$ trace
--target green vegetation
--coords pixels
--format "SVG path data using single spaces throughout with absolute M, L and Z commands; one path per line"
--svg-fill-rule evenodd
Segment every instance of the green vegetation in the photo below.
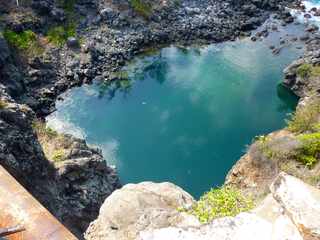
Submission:
M 304 64 L 303 64 L 298 67 L 296 72 L 299 77 L 305 78 L 310 76 L 312 69 L 312 65 L 306 63 Z
M 52 160 L 56 162 L 58 162 L 62 161 L 66 158 L 65 153 L 63 149 L 57 149 L 59 150 L 55 150 L 52 155 Z
M 64 9 L 65 13 L 69 14 L 73 14 L 74 12 L 74 7 L 77 1 L 78 0 L 58 0 L 58 4 Z
M 202 196 L 199 201 L 195 204 L 189 212 L 190 213 L 198 217 L 199 221 L 203 223 L 207 223 L 216 218 L 228 216 L 234 216 L 240 213 L 240 212 L 247 211 L 251 210 L 254 206 L 253 202 L 251 198 L 246 198 L 238 189 L 228 186 L 224 186 L 220 188 L 213 189 Z
M 32 124 L 32 128 L 41 136 L 45 136 L 51 138 L 57 137 L 58 136 L 58 132 L 49 127 L 47 127 L 45 123 L 40 121 L 34 121 Z
M 137 13 L 146 18 L 148 18 L 152 13 L 152 9 L 150 5 L 144 2 L 142 1 L 144 0 L 130 0 L 130 3 L 133 8 Z
M 260 135 L 262 136 L 258 136 L 255 138 L 258 148 L 263 155 L 270 159 L 271 159 L 277 156 L 277 152 L 273 151 L 269 145 L 270 142 L 268 137 L 264 135 Z
M 63 46 L 69 37 L 76 37 L 76 24 L 72 23 L 71 23 L 64 26 L 57 26 L 50 28 L 48 32 L 47 33 L 47 37 L 49 41 L 50 42 L 58 46 Z
M 33 32 L 34 31 L 28 30 L 18 33 L 8 29 L 6 29 L 3 33 L 3 35 L 6 40 L 9 44 L 10 45 L 18 49 L 19 50 L 23 51 L 29 55 L 38 55 L 42 53 L 43 49 L 38 40 L 38 39 L 37 35 Z
M 320 100 L 316 100 L 312 102 L 303 107 L 297 109 L 295 113 L 291 116 L 291 118 L 288 122 L 287 120 L 288 128 L 291 132 L 298 133 L 302 133 L 307 131 L 312 132 L 319 131 L 319 124 L 318 122 L 320 114 Z
M 296 72 L 299 77 L 304 78 L 310 77 L 313 76 L 320 76 L 320 66 L 314 66 L 310 64 L 304 63 L 298 67 Z
M 299 135 L 298 138 L 301 142 L 301 146 L 296 157 L 298 161 L 302 163 L 308 167 L 312 167 L 317 162 L 320 155 L 320 132 L 316 132 L 318 133 L 303 134 Z
M 76 31 L 78 20 L 75 10 L 75 5 L 77 1 L 78 0 L 58 0 L 58 4 L 63 8 L 66 15 L 66 21 L 64 25 L 54 26 L 49 29 L 47 33 L 47 37 L 49 41 L 50 42 L 57 46 L 63 46 L 66 42 L 69 37 L 75 37 L 77 36 Z

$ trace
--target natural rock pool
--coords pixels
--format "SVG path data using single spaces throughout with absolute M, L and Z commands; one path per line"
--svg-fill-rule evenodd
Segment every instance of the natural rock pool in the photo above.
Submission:
M 138 58 L 127 67 L 130 81 L 123 81 L 109 85 L 97 84 L 75 88 L 63 95 L 64 101 L 57 102 L 57 111 L 48 117 L 48 124 L 58 130 L 84 137 L 91 144 L 95 144 L 102 149 L 107 162 L 116 166 L 123 184 L 145 181 L 170 181 L 182 187 L 196 197 L 213 187 L 222 184 L 227 173 L 235 162 L 239 159 L 255 136 L 268 133 L 284 126 L 287 115 L 295 109 L 297 98 L 280 85 L 283 68 L 298 56 L 303 50 L 295 48 L 298 43 L 290 43 L 290 32 L 300 31 L 300 27 L 293 25 L 285 30 L 280 27 L 278 32 L 274 32 L 262 41 L 253 42 L 247 39 L 199 48 L 182 49 L 175 47 L 169 47 L 151 55 Z M 288 44 L 281 51 L 279 55 L 274 56 L 269 48 L 272 44 L 279 45 L 279 39 L 287 34 Z

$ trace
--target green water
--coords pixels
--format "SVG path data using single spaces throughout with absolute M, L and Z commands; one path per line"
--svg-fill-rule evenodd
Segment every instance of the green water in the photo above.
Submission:
M 122 184 L 146 181 L 170 181 L 182 187 L 196 197 L 213 187 L 222 184 L 227 173 L 244 152 L 255 136 L 268 133 L 284 127 L 287 114 L 293 111 L 297 102 L 297 98 L 278 85 L 282 77 L 282 69 L 302 52 L 293 46 L 284 48 L 279 56 L 273 56 L 268 46 L 283 33 L 276 33 L 264 41 L 254 43 L 248 40 L 224 43 L 203 48 L 191 48 L 187 50 L 174 47 L 165 48 L 151 56 L 139 58 L 128 66 L 130 82 L 122 81 L 119 85 L 104 86 L 96 84 L 73 89 L 63 96 L 66 100 L 58 102 L 57 111 L 48 118 L 49 125 L 57 129 L 84 137 L 88 143 L 95 144 L 101 148 L 108 163 L 117 166 Z

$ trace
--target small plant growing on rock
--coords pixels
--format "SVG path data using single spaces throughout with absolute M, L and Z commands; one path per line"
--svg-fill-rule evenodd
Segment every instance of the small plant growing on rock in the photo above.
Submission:
M 315 163 L 317 163 L 320 156 L 320 132 L 316 132 L 318 133 L 303 134 L 298 136 L 298 138 L 301 142 L 302 144 L 297 155 L 297 160 L 301 162 L 308 167 L 312 167 Z
M 312 65 L 310 64 L 305 63 L 301 65 L 297 68 L 296 72 L 298 76 L 302 78 L 306 78 L 310 76 L 311 74 L 312 69 Z
M 152 9 L 150 5 L 144 2 L 142 1 L 144 0 L 130 0 L 130 3 L 132 7 L 137 13 L 146 18 L 148 18 L 152 13 Z
M 198 217 L 199 221 L 203 223 L 207 223 L 211 221 L 216 218 L 230 216 L 234 216 L 244 211 L 248 211 L 252 209 L 254 205 L 252 199 L 246 197 L 237 189 L 233 187 L 229 186 L 223 186 L 223 187 L 211 190 L 202 196 L 198 202 L 194 204 L 192 208 L 189 212 L 194 215 Z
M 52 155 L 52 160 L 56 162 L 58 162 L 62 161 L 66 158 L 65 153 L 63 149 L 57 149 L 59 150 L 55 150 Z
M 3 33 L 3 35 L 6 40 L 9 44 L 10 45 L 20 50 L 25 52 L 29 55 L 38 55 L 42 53 L 43 49 L 38 40 L 37 36 L 34 32 L 30 30 L 26 30 L 20 33 L 17 33 L 11 30 L 6 29 Z
M 49 41 L 55 45 L 59 46 L 63 46 L 66 42 L 69 37 L 76 37 L 76 25 L 72 23 L 71 23 L 66 26 L 57 26 L 50 29 L 49 30 L 47 33 L 47 37 Z
M 47 137 L 51 138 L 56 137 L 58 136 L 58 132 L 49 127 L 47 127 L 45 123 L 38 121 L 34 121 L 32 124 L 32 128 L 36 131 L 38 135 Z
M 318 122 L 320 114 L 320 100 L 318 99 L 302 107 L 297 109 L 295 113 L 291 116 L 291 119 L 287 121 L 288 127 L 288 128 L 291 132 L 300 133 L 308 131 L 310 132 L 314 132 L 319 130 L 319 124 Z
M 296 72 L 299 77 L 304 78 L 312 77 L 316 77 L 320 76 L 320 66 L 314 66 L 310 64 L 306 63 L 304 63 L 297 68 Z

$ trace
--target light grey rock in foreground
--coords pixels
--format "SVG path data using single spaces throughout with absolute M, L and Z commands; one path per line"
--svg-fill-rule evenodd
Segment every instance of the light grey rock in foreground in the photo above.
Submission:
M 271 186 L 271 191 L 274 197 L 284 209 L 284 210 L 293 222 L 299 229 L 306 239 L 320 239 L 320 190 L 306 184 L 300 180 L 284 173 L 281 173 L 274 182 Z
M 192 216 L 177 211 L 177 207 L 189 207 L 194 201 L 191 196 L 173 184 L 166 183 L 158 184 L 149 182 L 138 184 L 130 184 L 115 192 L 106 200 L 101 209 L 99 218 L 90 225 L 85 236 L 87 240 L 195 240 L 288 240 L 319 239 L 320 225 L 320 190 L 307 185 L 303 181 L 284 173 L 280 173 L 270 187 L 271 192 L 265 198 L 256 208 L 249 212 L 243 212 L 234 217 L 227 217 L 216 219 L 208 224 L 202 225 Z
M 190 207 L 194 202 L 193 198 L 187 193 L 180 188 L 170 183 L 162 183 L 158 184 L 150 182 L 146 182 L 138 184 L 128 184 L 121 189 L 114 192 L 104 203 L 100 210 L 100 214 L 97 220 L 91 223 L 84 237 L 89 240 L 99 239 L 114 240 L 133 240 L 137 238 L 139 232 L 150 229 L 163 228 L 171 226 L 198 226 L 199 223 L 195 217 L 187 215 L 178 211 L 178 207 Z

